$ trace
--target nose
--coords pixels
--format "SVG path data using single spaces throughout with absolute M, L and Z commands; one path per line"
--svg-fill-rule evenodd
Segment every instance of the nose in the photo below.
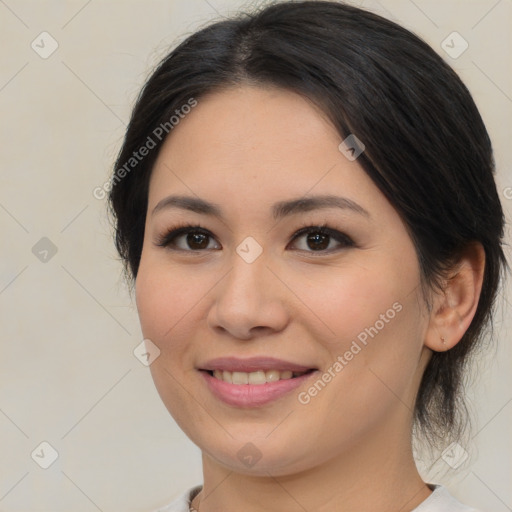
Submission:
M 286 288 L 268 267 L 266 259 L 261 256 L 252 263 L 248 263 L 234 253 L 232 268 L 212 291 L 214 295 L 211 307 L 208 313 L 207 320 L 209 327 L 221 333 L 229 333 L 232 337 L 243 340 L 249 340 L 255 337 L 281 331 L 289 321 L 289 314 L 286 307 L 285 298 Z

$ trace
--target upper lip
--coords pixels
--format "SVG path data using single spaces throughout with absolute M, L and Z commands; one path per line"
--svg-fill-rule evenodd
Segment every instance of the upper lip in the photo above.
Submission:
M 233 372 L 245 372 L 249 373 L 261 370 L 275 370 L 284 371 L 288 370 L 294 372 L 305 372 L 314 368 L 283 360 L 270 357 L 261 357 L 242 358 L 230 357 L 222 357 L 210 360 L 199 366 L 199 369 L 208 371 L 221 370 Z

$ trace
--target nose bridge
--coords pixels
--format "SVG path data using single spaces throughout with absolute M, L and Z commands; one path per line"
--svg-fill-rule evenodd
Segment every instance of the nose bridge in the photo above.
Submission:
M 269 280 L 276 279 L 267 267 L 268 262 L 266 256 L 262 251 L 255 257 L 254 247 L 249 240 L 248 246 L 242 243 L 233 254 L 230 263 L 231 269 L 219 285 L 215 293 L 214 300 L 209 316 L 209 322 L 212 327 L 222 328 L 238 338 L 247 338 L 251 336 L 251 329 L 264 327 L 279 331 L 286 323 L 286 312 L 280 299 L 280 293 Z M 240 252 L 240 248 L 246 250 Z
M 236 249 L 231 258 L 231 270 L 228 275 L 224 284 L 224 294 L 231 295 L 233 299 L 246 300 L 250 300 L 257 303 L 260 299 L 260 295 L 264 290 L 267 276 L 265 275 L 270 273 L 266 266 L 268 261 L 262 250 L 260 254 L 256 254 L 253 247 L 249 244 L 243 241 Z

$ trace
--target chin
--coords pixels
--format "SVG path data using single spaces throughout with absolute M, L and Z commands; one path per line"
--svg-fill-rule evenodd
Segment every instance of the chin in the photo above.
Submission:
M 246 430 L 243 435 L 231 437 L 227 434 L 220 439 L 206 439 L 189 437 L 198 446 L 205 455 L 229 470 L 241 474 L 256 476 L 285 476 L 306 470 L 321 462 L 316 460 L 317 454 L 309 454 L 297 450 L 297 446 L 314 446 L 309 443 L 299 443 L 292 441 L 293 437 L 283 431 L 280 436 L 273 434 L 275 439 L 265 438 L 272 429 L 265 425 L 266 434 L 258 437 L 248 434 Z M 227 430 L 231 433 L 227 425 Z

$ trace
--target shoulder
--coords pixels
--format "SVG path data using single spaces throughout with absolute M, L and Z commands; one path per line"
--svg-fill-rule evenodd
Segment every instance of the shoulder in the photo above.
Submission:
M 412 512 L 481 512 L 473 508 L 465 505 L 455 499 L 443 485 L 429 485 L 433 490 L 432 494 Z
M 202 487 L 202 485 L 198 485 L 192 488 L 191 488 L 175 499 L 174 501 L 163 507 L 153 511 L 154 512 L 189 512 L 191 500 L 198 494 Z

